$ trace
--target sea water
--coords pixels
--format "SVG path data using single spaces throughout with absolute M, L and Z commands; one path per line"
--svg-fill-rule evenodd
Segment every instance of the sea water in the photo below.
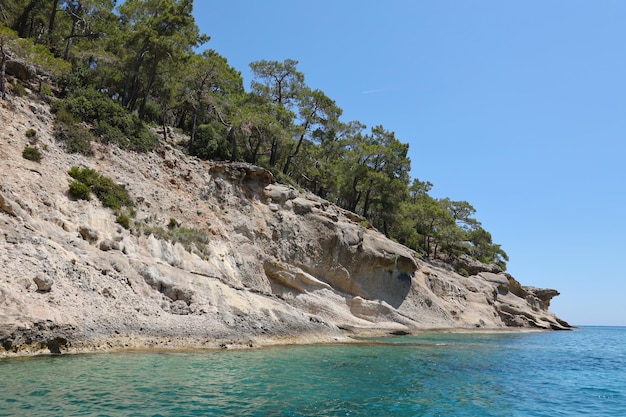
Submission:
M 608 327 L 585 327 L 575 331 L 536 333 L 458 334 L 426 333 L 422 335 L 376 339 L 363 344 L 278 347 L 235 351 L 229 350 L 182 353 L 169 352 L 68 355 L 0 360 L 0 416 L 550 416 L 626 416 L 626 328 Z

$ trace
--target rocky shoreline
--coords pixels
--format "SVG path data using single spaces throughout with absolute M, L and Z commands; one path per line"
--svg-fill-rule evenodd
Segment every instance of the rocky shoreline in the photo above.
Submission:
M 261 346 L 274 343 L 349 341 L 351 332 L 380 331 L 405 335 L 424 330 L 570 329 L 569 325 L 549 311 L 549 303 L 558 291 L 524 286 L 497 267 L 459 259 L 470 276 L 460 276 L 452 265 L 420 258 L 417 254 L 368 227 L 365 220 L 314 195 L 275 183 L 269 171 L 249 164 L 200 161 L 177 150 L 175 136 L 152 153 L 138 154 L 99 143 L 90 157 L 65 153 L 52 136 L 54 119 L 47 104 L 31 97 L 13 98 L 0 106 L 0 170 L 3 179 L 0 185 L 0 356 L 161 347 L 167 348 L 241 346 Z M 88 167 L 124 186 L 135 203 L 136 215 L 127 229 L 98 199 L 76 200 L 68 195 L 69 171 L 71 167 Z M 36 148 L 43 154 L 40 163 L 21 156 L 26 146 Z M 27 137 L 26 130 L 37 132 Z
M 128 352 L 176 353 L 183 352 L 200 352 L 225 349 L 238 350 L 267 348 L 279 346 L 349 344 L 372 344 L 385 343 L 384 338 L 398 336 L 411 336 L 434 333 L 443 334 L 455 333 L 482 334 L 523 333 L 545 332 L 550 330 L 531 328 L 496 328 L 490 329 L 447 328 L 443 329 L 425 329 L 409 333 L 383 329 L 375 329 L 342 331 L 338 333 L 332 332 L 321 334 L 303 334 L 279 337 L 265 337 L 213 339 L 181 338 L 151 335 L 137 336 L 111 336 L 107 339 L 99 340 L 75 340 L 76 345 L 69 344 L 65 338 L 49 339 L 42 333 L 42 342 L 22 345 L 19 350 L 6 349 L 0 352 L 0 358 L 12 358 L 55 355 L 97 354 Z

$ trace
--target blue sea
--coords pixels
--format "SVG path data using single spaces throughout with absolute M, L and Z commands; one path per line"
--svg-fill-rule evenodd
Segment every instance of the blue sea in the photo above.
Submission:
M 68 355 L 0 360 L 0 416 L 482 416 L 621 416 L 626 416 L 626 327 L 584 327 L 572 332 L 473 334 L 425 333 L 421 335 L 375 339 L 363 344 L 271 347 L 262 349 L 205 351 L 189 353 L 162 352 Z

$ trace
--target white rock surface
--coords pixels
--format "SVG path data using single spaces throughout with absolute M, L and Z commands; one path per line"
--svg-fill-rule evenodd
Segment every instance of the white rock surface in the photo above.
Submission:
M 423 329 L 568 328 L 547 309 L 555 290 L 525 289 L 505 273 L 481 272 L 465 279 L 442 264 L 425 262 L 405 247 L 386 239 L 381 233 L 361 227 L 359 217 L 310 194 L 273 183 L 269 171 L 249 165 L 208 162 L 186 157 L 172 145 L 163 142 L 155 153 L 139 154 L 96 144 L 94 157 L 66 154 L 52 137 L 53 119 L 46 104 L 37 102 L 37 116 L 26 98 L 11 98 L 9 102 L 0 102 L 0 350 L 0 355 L 79 351 L 137 347 L 215 347 L 340 340 L 357 331 L 412 332 Z M 68 171 L 72 166 L 89 167 L 125 186 L 137 203 L 136 225 L 129 231 L 117 224 L 115 214 L 97 201 L 76 201 L 68 197 Z M 204 231 L 210 237 L 203 252 L 139 231 L 149 227 L 167 229 L 171 218 L 185 228 Z M 37 144 L 44 156 L 40 164 L 22 158 L 21 152 L 28 142 L 24 132 L 30 128 L 37 130 Z

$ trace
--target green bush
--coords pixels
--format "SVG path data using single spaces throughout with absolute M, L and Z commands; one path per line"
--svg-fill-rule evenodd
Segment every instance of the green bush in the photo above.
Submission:
M 28 160 L 34 161 L 39 163 L 42 159 L 42 155 L 40 151 L 36 148 L 26 146 L 28 147 L 25 147 L 22 153 L 23 158 L 24 158 Z
M 462 268 L 459 268 L 457 272 L 464 277 L 469 277 L 469 273 L 466 269 Z
M 55 114 L 57 123 L 68 125 L 72 125 L 78 122 L 77 121 L 76 118 L 65 108 L 60 105 L 61 101 L 56 101 L 53 105 L 53 111 Z
M 90 131 L 80 124 L 73 124 L 57 123 L 55 130 L 55 135 L 56 139 L 64 144 L 64 148 L 67 153 L 77 153 L 89 156 L 93 155 L 92 144 L 93 136 Z
M 177 228 L 181 225 L 175 220 L 177 219 L 171 218 L 170 218 L 167 226 L 169 230 Z
M 46 83 L 41 83 L 40 86 L 40 93 L 45 96 L 50 97 L 54 95 L 54 94 L 50 86 Z
M 35 129 L 30 128 L 26 130 L 25 135 L 28 138 L 32 138 L 36 136 L 37 132 Z
M 161 118 L 162 112 L 161 106 L 153 100 L 147 100 L 146 107 L 144 113 L 144 120 L 148 123 L 159 123 Z
M 80 182 L 89 186 L 90 186 L 97 182 L 100 176 L 100 175 L 96 170 L 89 168 L 80 168 L 76 166 L 72 166 L 68 172 L 71 177 Z
M 130 217 L 127 215 L 123 214 L 116 217 L 116 222 L 126 229 L 130 229 Z
M 69 195 L 74 198 L 78 199 L 87 200 L 91 200 L 91 194 L 90 187 L 83 183 L 75 180 L 70 182 L 69 187 Z
M 16 83 L 13 87 L 13 94 L 18 97 L 22 97 L 26 95 L 26 90 L 24 86 L 21 83 L 17 82 Z
M 157 137 L 151 133 L 137 115 L 129 113 L 126 109 L 106 95 L 94 89 L 79 89 L 72 92 L 56 106 L 58 121 L 61 114 L 67 120 L 67 115 L 61 113 L 62 109 L 73 118 L 91 124 L 93 128 L 94 135 L 106 143 L 113 143 L 124 149 L 146 152 L 154 149 L 158 141 Z
M 192 154 L 202 159 L 212 159 L 225 160 L 230 158 L 232 152 L 230 143 L 227 139 L 227 132 L 223 126 L 215 123 L 216 124 L 202 124 L 197 127 L 193 149 L 190 150 Z
M 125 149 L 130 147 L 130 141 L 118 127 L 114 126 L 103 120 L 94 122 L 94 128 L 93 132 L 96 137 L 100 138 L 101 141 L 108 144 L 113 143 Z
M 119 210 L 124 206 L 131 206 L 134 204 L 128 193 L 123 185 L 113 183 L 110 179 L 106 178 L 107 181 L 103 181 L 96 186 L 94 186 L 94 192 L 98 197 L 104 206 L 115 210 Z
M 125 207 L 131 207 L 135 204 L 123 185 L 115 184 L 110 178 L 103 176 L 93 169 L 87 168 L 80 169 L 74 165 L 68 173 L 72 178 L 88 187 L 95 194 L 105 207 L 118 211 Z
M 76 118 L 76 119 L 89 122 L 99 119 L 99 115 L 97 110 L 98 106 L 98 103 L 86 96 L 80 93 L 86 90 L 78 90 L 76 93 L 72 94 L 63 100 L 63 104 L 66 110 Z

